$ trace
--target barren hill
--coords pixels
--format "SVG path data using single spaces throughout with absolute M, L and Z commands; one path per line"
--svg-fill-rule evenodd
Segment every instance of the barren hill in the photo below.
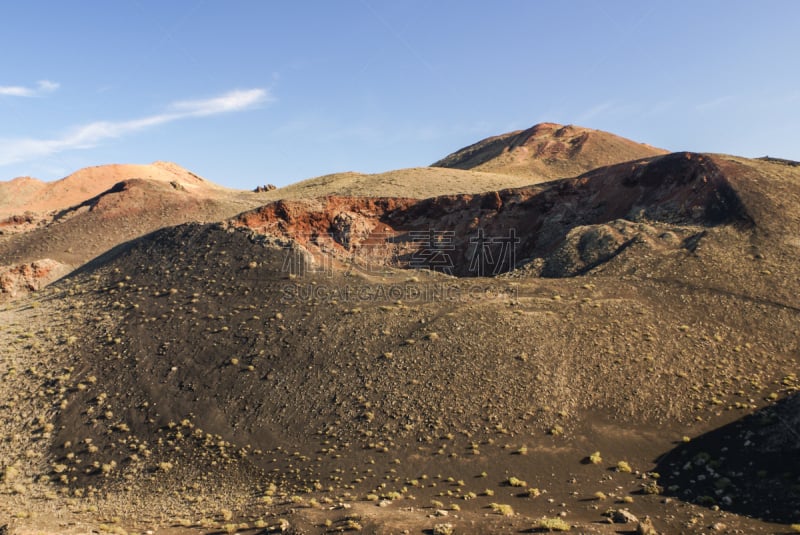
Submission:
M 0 512 L 0 523 L 29 532 L 264 533 L 512 533 L 560 530 L 611 535 L 618 532 L 775 533 L 800 520 L 800 443 L 792 430 L 799 394 L 800 167 L 793 162 L 695 153 L 669 154 L 600 132 L 548 124 L 476 144 L 442 162 L 472 169 L 424 168 L 369 175 L 350 173 L 326 176 L 265 193 L 235 192 L 208 183 L 159 164 L 159 178 L 127 177 L 88 197 L 52 194 L 75 203 L 48 211 L 42 220 L 10 219 L 0 242 L 0 259 L 15 263 L 15 278 L 23 285 L 61 269 L 79 268 L 30 298 L 0 306 Z M 31 206 L 39 183 L 17 179 L 18 207 Z
M 463 193 L 479 193 L 528 185 L 533 181 L 528 177 L 467 170 L 427 167 L 395 170 L 383 173 L 369 174 L 350 172 L 332 174 L 306 180 L 266 193 L 265 198 L 270 200 L 285 199 L 306 199 L 326 196 L 393 197 L 425 198 Z
M 604 533 L 602 511 L 623 508 L 669 532 L 685 530 L 703 514 L 697 533 L 716 522 L 751 532 L 775 530 L 763 520 L 788 522 L 800 501 L 795 489 L 800 473 L 766 473 L 767 486 L 786 503 L 755 520 L 730 514 L 752 487 L 719 483 L 722 492 L 709 497 L 688 483 L 693 474 L 661 476 L 676 487 L 665 488 L 651 472 L 678 442 L 702 436 L 798 389 L 796 232 L 800 174 L 796 167 L 724 156 L 683 153 L 595 170 L 578 178 L 498 192 L 427 199 L 334 197 L 315 200 L 275 202 L 220 224 L 192 224 L 164 229 L 109 252 L 58 284 L 51 295 L 69 312 L 62 333 L 72 333 L 50 368 L 29 379 L 50 387 L 44 403 L 56 407 L 46 465 L 35 472 L 78 494 L 150 496 L 197 523 L 223 506 L 245 522 L 282 511 L 299 531 L 322 532 L 325 518 L 335 530 L 355 523 L 375 532 L 432 529 L 435 511 L 459 506 L 451 521 L 463 530 L 520 531 L 562 514 L 580 532 Z M 469 236 L 482 228 L 488 238 L 517 230 L 519 255 L 495 277 L 470 276 Z M 777 465 L 793 471 L 794 441 L 783 441 L 771 451 Z M 442 264 L 409 265 L 414 258 L 431 261 L 435 251 L 450 253 L 455 276 L 440 273 Z M 356 517 L 319 507 L 325 502 L 354 504 Z M 706 477 L 736 481 L 735 466 Z M 413 238 L 419 230 L 434 230 L 433 243 Z M 452 231 L 452 242 L 438 242 L 436 231 Z M 669 493 L 680 500 L 665 503 L 659 493 Z M 208 488 L 226 489 L 210 499 Z M 489 257 L 502 258 L 496 244 Z
M 259 194 L 223 188 L 171 163 L 157 162 L 151 165 L 109 165 L 83 169 L 57 182 L 47 183 L 25 178 L 0 183 L 0 246 L 0 299 L 40 288 L 114 246 L 162 227 L 190 221 L 219 221 L 275 199 L 306 199 L 334 194 L 366 197 L 381 195 L 405 195 L 419 198 L 458 193 L 476 193 L 523 185 L 529 181 L 524 178 L 461 170 L 423 168 L 399 170 L 375 175 L 344 173 L 311 179 L 283 188 Z
M 666 154 L 664 150 L 623 138 L 606 132 L 570 125 L 565 126 L 552 123 L 541 123 L 523 131 L 516 131 L 485 139 L 462 149 L 434 163 L 432 167 L 464 169 L 525 177 L 533 183 L 559 178 L 573 177 L 599 167 Z
M 114 246 L 162 227 L 190 221 L 213 221 L 226 218 L 263 202 L 261 196 L 254 193 L 227 189 L 212 183 L 172 163 L 157 162 L 151 165 L 110 165 L 83 169 L 59 181 L 47 183 L 26 179 L 17 179 L 0 184 L 0 213 L 8 216 L 0 221 L 0 297 L 18 295 L 43 286 Z
M 271 200 L 286 199 L 306 199 L 331 195 L 367 197 L 382 196 L 399 196 L 422 199 L 444 195 L 480 193 L 524 186 L 550 175 L 506 174 L 437 167 L 404 169 L 377 174 L 343 173 L 323 176 L 264 193 L 254 194 L 222 188 L 173 163 L 157 162 L 150 165 L 107 165 L 83 169 L 59 181 L 48 183 L 28 178 L 20 178 L 0 184 L 0 297 L 14 295 L 41 287 L 115 245 L 161 227 L 189 221 L 210 221 L 223 219 Z M 577 150 L 559 155 L 562 164 L 584 167 L 592 161 L 586 157 L 595 149 L 584 149 L 585 140 L 576 145 Z M 566 139 L 564 132 L 575 128 L 564 126 L 554 137 Z M 551 125 L 540 125 L 533 129 L 545 135 Z
M 662 157 L 601 168 L 576 178 L 487 193 L 440 196 L 428 199 L 341 197 L 277 201 L 237 216 L 232 224 L 291 240 L 307 248 L 311 255 L 374 262 L 393 267 L 437 268 L 429 263 L 414 263 L 425 257 L 424 249 L 437 246 L 429 239 L 446 240 L 437 251 L 451 260 L 447 272 L 458 275 L 500 274 L 522 267 L 550 277 L 569 276 L 587 272 L 621 255 L 638 255 L 641 248 L 651 249 L 647 256 L 671 256 L 700 240 L 711 228 L 727 224 L 771 234 L 771 241 L 791 246 L 800 223 L 787 203 L 798 198 L 793 168 L 725 156 L 678 153 Z M 482 267 L 472 265 L 478 230 L 483 236 L 487 257 L 500 258 L 505 244 L 501 239 L 514 232 L 515 262 Z M 771 185 L 766 191 L 755 176 L 767 177 Z M 774 213 L 786 213 L 777 219 Z
M 52 182 L 44 182 L 28 177 L 22 177 L 6 182 L 0 182 L 0 220 L 29 213 L 40 214 L 66 209 L 96 196 L 109 189 L 116 183 L 131 179 L 140 179 L 167 183 L 175 182 L 186 188 L 197 190 L 218 190 L 222 188 L 171 162 L 156 162 L 149 165 L 116 164 L 99 166 L 82 169 L 62 179 Z

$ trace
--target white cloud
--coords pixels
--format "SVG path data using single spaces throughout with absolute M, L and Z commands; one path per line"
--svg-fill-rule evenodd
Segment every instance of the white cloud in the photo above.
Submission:
M 696 111 L 702 112 L 714 109 L 725 106 L 730 103 L 734 101 L 736 97 L 732 95 L 727 95 L 725 96 L 721 96 L 712 100 L 697 104 L 695 107 Z
M 41 96 L 45 94 L 53 92 L 59 88 L 61 84 L 47 80 L 42 80 L 37 83 L 35 87 L 13 86 L 0 86 L 0 96 L 29 97 L 34 97 Z
M 52 92 L 60 88 L 60 84 L 58 83 L 47 80 L 42 80 L 37 83 L 39 88 L 40 92 Z
M 210 115 L 243 109 L 254 105 L 260 102 L 272 100 L 270 96 L 264 89 L 251 89 L 249 90 L 236 90 L 217 97 L 204 100 L 181 101 L 174 104 L 170 107 L 178 113 L 190 116 L 203 116 Z
M 98 121 L 75 127 L 60 137 L 52 139 L 38 139 L 24 138 L 5 140 L 0 140 L 0 166 L 26 161 L 70 150 L 91 148 L 106 140 L 116 138 L 160 125 L 192 117 L 201 117 L 230 112 L 245 110 L 261 103 L 273 100 L 270 94 L 265 89 L 234 90 L 219 96 L 205 100 L 197 100 L 176 102 L 169 106 L 167 111 L 163 113 L 125 121 Z

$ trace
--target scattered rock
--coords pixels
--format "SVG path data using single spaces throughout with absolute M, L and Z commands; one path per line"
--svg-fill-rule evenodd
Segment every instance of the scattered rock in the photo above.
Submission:
M 0 299 L 5 295 L 11 298 L 41 289 L 57 278 L 66 274 L 70 267 L 51 259 L 42 259 L 33 262 L 7 266 L 0 266 Z
M 369 234 L 375 225 L 374 221 L 360 214 L 349 211 L 345 211 L 337 214 L 333 219 L 331 226 L 332 237 L 346 249 L 350 249 L 355 246 L 358 246 Z
M 291 525 L 288 520 L 284 519 L 280 519 L 276 525 L 272 526 L 267 529 L 267 533 L 286 533 L 290 531 Z
M 610 515 L 614 523 L 623 524 L 631 523 L 635 523 L 639 522 L 639 519 L 629 511 L 624 509 L 619 509 L 621 510 L 616 510 Z

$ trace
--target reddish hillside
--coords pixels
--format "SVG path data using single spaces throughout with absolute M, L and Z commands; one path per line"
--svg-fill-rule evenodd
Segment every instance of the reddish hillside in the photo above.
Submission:
M 433 167 L 464 169 L 528 177 L 537 182 L 558 178 L 572 177 L 603 166 L 666 154 L 664 150 L 636 142 L 605 132 L 571 125 L 565 126 L 552 123 L 541 123 L 523 131 L 516 131 L 488 138 L 462 149 L 434 163 Z
M 78 204 L 107 190 L 117 183 L 128 179 L 142 179 L 168 183 L 173 182 L 179 183 L 184 187 L 199 191 L 207 190 L 216 191 L 221 188 L 174 163 L 166 162 L 157 162 L 147 165 L 117 164 L 90 167 L 80 170 L 60 180 L 53 182 L 44 182 L 28 177 L 22 177 L 6 182 L 0 182 L 0 219 L 31 212 L 39 214 L 67 208 Z
M 193 221 L 203 222 L 219 220 L 258 205 L 260 201 L 256 194 L 223 190 L 217 195 L 212 195 L 209 189 L 199 190 L 186 188 L 181 183 L 142 179 L 130 179 L 116 183 L 104 192 L 68 208 L 56 212 L 46 224 L 25 232 L 12 234 L 0 243 L 0 257 L 4 263 L 17 262 L 29 262 L 43 258 L 50 258 L 76 266 L 81 264 L 114 246 L 162 227 Z
M 220 187 L 174 164 L 158 162 L 151 165 L 110 165 L 83 169 L 57 182 L 49 183 L 23 178 L 0 184 L 0 212 L 6 216 L 0 220 L 0 298 L 17 295 L 39 288 L 115 246 L 163 227 L 189 222 L 203 222 L 221 220 L 263 203 L 263 195 Z M 33 269 L 35 265 L 51 266 L 47 270 Z
M 732 168 L 733 163 L 719 158 L 690 153 L 677 153 L 650 160 L 605 167 L 573 179 L 490 193 L 442 196 L 422 200 L 395 198 L 330 197 L 316 200 L 279 201 L 238 216 L 232 224 L 252 228 L 258 232 L 293 239 L 316 256 L 332 256 L 344 260 L 358 259 L 396 267 L 435 268 L 429 249 L 438 248 L 437 258 L 447 257 L 449 262 L 438 267 L 453 274 L 472 276 L 506 272 L 539 258 L 544 276 L 567 276 L 583 272 L 622 252 L 636 236 L 658 252 L 683 248 L 682 241 L 705 227 L 726 223 L 752 224 L 753 220 L 733 184 L 749 167 Z M 471 262 L 475 255 L 476 239 L 482 233 L 491 258 L 500 258 L 505 244 L 497 238 L 507 237 L 514 232 L 515 263 L 478 267 Z M 571 235 L 576 233 L 598 236 L 581 238 L 581 252 L 572 251 Z M 659 234 L 668 230 L 675 235 L 672 241 L 657 238 Z
M 722 156 L 681 153 L 594 170 L 577 178 L 484 194 L 449 195 L 430 199 L 341 197 L 275 202 L 221 224 L 178 226 L 157 231 L 101 257 L 50 289 L 76 311 L 59 332 L 77 333 L 49 376 L 38 376 L 46 407 L 65 407 L 54 413 L 50 479 L 78 494 L 93 489 L 138 488 L 226 489 L 222 483 L 260 497 L 269 483 L 284 495 L 294 522 L 315 534 L 326 518 L 304 524 L 297 510 L 332 515 L 331 525 L 342 526 L 341 513 L 316 504 L 359 502 L 377 515 L 416 510 L 413 532 L 427 530 L 441 503 L 457 503 L 461 533 L 530 532 L 535 519 L 565 511 L 574 532 L 595 532 L 608 521 L 601 514 L 619 502 L 640 519 L 647 514 L 662 533 L 680 532 L 702 513 L 706 520 L 696 531 L 717 520 L 742 533 L 779 531 L 754 520 L 729 514 L 781 500 L 764 519 L 789 522 L 798 506 L 796 449 L 787 432 L 778 442 L 741 430 L 731 439 L 702 436 L 796 390 L 798 303 L 797 295 L 800 170 L 794 166 Z M 443 268 L 436 250 L 451 257 L 453 274 L 469 276 L 480 229 L 489 240 L 516 232 L 518 258 L 500 266 L 501 277 L 447 277 L 424 269 L 412 274 L 397 267 Z M 514 508 L 513 525 L 485 527 L 494 503 Z M 494 274 L 490 259 L 508 260 L 496 242 L 490 241 L 485 274 Z M 745 465 L 753 441 L 771 460 Z M 312 258 L 328 269 L 289 272 Z M 709 454 L 726 471 L 707 472 Z M 733 473 L 765 479 L 750 486 Z M 265 514 L 261 504 L 243 509 L 250 514 Z M 63 390 L 46 386 L 64 380 Z

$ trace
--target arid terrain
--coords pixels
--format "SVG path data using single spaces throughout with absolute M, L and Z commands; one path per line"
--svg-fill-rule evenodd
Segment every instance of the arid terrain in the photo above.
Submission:
M 172 164 L 93 167 L 51 184 L 22 178 L 0 184 L 0 490 L 0 524 L 11 534 L 60 533 L 380 533 L 477 534 L 564 531 L 574 533 L 800 533 L 800 178 L 800 164 L 785 160 L 665 151 L 595 130 L 547 123 L 478 142 L 429 166 L 378 174 L 338 173 L 263 192 L 229 191 Z

